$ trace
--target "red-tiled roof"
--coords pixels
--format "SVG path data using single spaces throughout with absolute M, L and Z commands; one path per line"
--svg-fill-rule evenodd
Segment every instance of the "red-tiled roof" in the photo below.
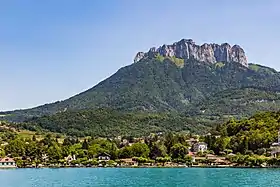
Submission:
M 11 158 L 5 157 L 7 158 L 0 158 L 0 163 L 12 162 L 16 162 Z
M 194 154 L 194 152 L 189 152 L 188 155 L 193 156 Z

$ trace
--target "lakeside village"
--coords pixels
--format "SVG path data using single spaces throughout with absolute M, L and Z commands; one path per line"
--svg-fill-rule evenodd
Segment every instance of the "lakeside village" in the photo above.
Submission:
M 262 151 L 262 153 L 256 154 L 249 150 L 246 154 L 234 153 L 232 150 L 223 148 L 225 142 L 221 142 L 221 137 L 208 134 L 204 136 L 200 136 L 180 133 L 176 134 L 170 133 L 160 133 L 152 134 L 147 137 L 137 138 L 128 137 L 106 138 L 96 138 L 78 139 L 67 137 L 61 142 L 56 138 L 49 134 L 38 140 L 35 135 L 31 138 L 20 138 L 12 134 L 5 132 L 5 136 L 1 135 L 2 142 L 0 152 L 1 157 L 0 162 L 0 168 L 29 168 L 52 167 L 276 167 L 280 166 L 280 159 L 277 158 L 280 154 L 280 130 L 278 136 L 278 142 L 272 144 L 270 148 Z M 246 141 L 241 143 L 247 149 Z

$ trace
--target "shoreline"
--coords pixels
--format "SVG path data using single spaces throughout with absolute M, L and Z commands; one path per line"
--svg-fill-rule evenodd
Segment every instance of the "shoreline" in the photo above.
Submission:
M 0 170 L 3 169 L 65 169 L 70 168 L 68 169 L 81 168 L 133 168 L 137 169 L 144 168 L 182 168 L 220 168 L 228 168 L 245 169 L 274 169 L 272 168 L 276 169 L 279 168 L 280 170 L 280 166 L 265 166 L 267 167 L 256 166 L 250 167 L 252 166 L 109 166 L 103 167 L 93 166 L 89 167 L 85 166 L 62 166 L 58 167 L 52 166 L 46 166 L 42 167 L 24 167 L 18 168 L 20 167 L 12 168 L 0 168 Z

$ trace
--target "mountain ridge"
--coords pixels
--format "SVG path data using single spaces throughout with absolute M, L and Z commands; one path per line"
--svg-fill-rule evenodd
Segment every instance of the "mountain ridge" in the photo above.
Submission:
M 227 59 L 224 61 L 203 61 L 187 56 L 175 56 L 178 51 L 172 56 L 170 52 L 161 54 L 164 48 L 147 55 L 131 64 L 121 68 L 114 74 L 91 88 L 68 99 L 49 104 L 42 105 L 34 108 L 23 110 L 19 110 L 1 113 L 7 115 L 4 119 L 13 120 L 22 120 L 36 116 L 50 115 L 62 112 L 87 109 L 110 108 L 121 111 L 171 112 L 184 113 L 187 115 L 201 115 L 200 105 L 207 108 L 214 106 L 220 107 L 220 115 L 230 115 L 229 111 L 224 109 L 227 104 L 220 105 L 221 99 L 230 99 L 233 97 L 224 95 L 224 91 L 229 90 L 236 90 L 247 99 L 251 99 L 244 89 L 253 88 L 255 93 L 261 96 L 257 99 L 268 101 L 268 103 L 254 104 L 250 106 L 250 110 L 243 106 L 240 113 L 247 115 L 251 115 L 253 110 L 249 111 L 255 106 L 261 110 L 279 109 L 267 98 L 274 97 L 278 101 L 278 97 L 274 94 L 280 91 L 280 74 L 274 69 L 260 65 L 247 63 L 247 58 L 243 49 L 236 45 L 232 47 L 228 44 L 224 44 L 225 49 L 238 48 L 242 54 L 234 53 L 233 57 L 226 49 L 221 58 Z M 187 40 L 181 40 L 172 46 L 180 45 L 187 42 L 191 45 L 196 45 L 193 41 Z M 229 59 L 239 55 L 241 61 L 236 62 Z M 230 101 L 229 109 L 237 106 L 235 101 Z M 207 99 L 215 98 L 212 103 L 205 104 Z M 218 113 L 214 113 L 207 111 L 207 116 L 218 115 Z M 200 55 L 199 57 L 205 57 L 205 55 Z M 218 44 L 210 44 L 214 46 Z M 183 52 L 181 54 L 188 54 Z M 212 57 L 206 59 L 213 59 Z
M 246 58 L 245 52 L 239 45 L 235 45 L 231 46 L 230 44 L 226 43 L 222 43 L 221 45 L 213 43 L 205 43 L 201 45 L 197 45 L 192 39 L 181 39 L 181 40 L 170 45 L 165 44 L 156 48 L 157 47 L 153 47 L 147 52 L 138 52 L 135 57 L 134 60 L 135 63 L 140 61 L 143 59 L 160 55 L 164 57 L 174 57 L 182 59 L 194 59 L 203 62 L 211 63 L 213 64 L 217 62 L 238 62 L 244 66 L 248 67 L 247 56 Z

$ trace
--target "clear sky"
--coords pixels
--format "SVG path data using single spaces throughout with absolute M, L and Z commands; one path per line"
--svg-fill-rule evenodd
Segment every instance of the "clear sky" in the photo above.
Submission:
M 116 72 L 119 68 L 132 63 L 135 54 L 139 51 L 146 51 L 151 47 L 175 42 L 183 38 L 191 38 L 199 44 L 210 42 L 215 43 L 227 42 L 231 44 L 238 44 L 243 47 L 246 52 L 249 62 L 262 64 L 280 70 L 279 48 L 280 40 L 280 0 L 202 0 L 198 1 L 192 0 L 95 0 L 49 0 L 45 1 L 31 0 L 0 0 L 0 77 L 1 81 L 0 104 L 0 111 L 31 107 L 67 98 L 91 87 Z

